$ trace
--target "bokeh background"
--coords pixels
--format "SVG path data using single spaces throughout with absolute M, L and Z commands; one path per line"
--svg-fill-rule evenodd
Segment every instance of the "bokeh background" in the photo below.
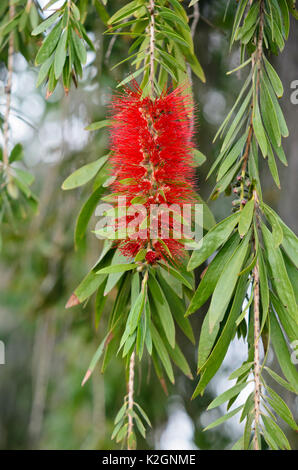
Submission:
M 26 164 L 35 176 L 34 189 L 40 200 L 39 212 L 11 227 L 3 227 L 3 245 L 0 257 L 0 338 L 6 346 L 6 365 L 0 365 L 0 449 L 105 449 L 118 448 L 110 439 L 114 419 L 126 391 L 124 370 L 120 360 L 114 360 L 103 378 L 97 369 L 89 382 L 82 389 L 81 382 L 92 356 L 105 333 L 106 314 L 97 332 L 94 326 L 94 302 L 67 310 L 63 307 L 72 291 L 97 259 L 101 245 L 91 232 L 96 221 L 92 219 L 85 245 L 78 252 L 74 251 L 73 232 L 79 209 L 87 198 L 90 187 L 67 192 L 61 191 L 61 183 L 72 171 L 106 153 L 109 141 L 107 131 L 88 133 L 83 128 L 91 122 L 105 118 L 108 104 L 117 84 L 131 70 L 127 63 L 111 71 L 112 66 L 127 56 L 129 40 L 121 35 L 114 40 L 102 34 L 105 28 L 95 13 L 87 18 L 86 28 L 96 47 L 96 53 L 88 53 L 88 62 L 78 89 L 72 89 L 68 97 L 59 86 L 47 102 L 44 89 L 36 89 L 37 70 L 20 55 L 15 55 L 12 100 L 13 107 L 10 120 L 12 145 L 20 141 L 24 146 Z M 220 370 L 209 386 L 204 396 L 190 401 L 196 382 L 184 377 L 176 368 L 176 387 L 169 387 L 169 395 L 165 396 L 150 366 L 137 369 L 136 397 L 152 420 L 153 430 L 148 432 L 147 440 L 138 439 L 138 448 L 173 449 L 229 449 L 241 435 L 243 428 L 236 418 L 217 428 L 203 433 L 203 428 L 226 411 L 224 407 L 208 412 L 204 411 L 214 396 L 227 388 L 229 373 L 241 365 L 246 353 L 244 342 L 235 339 Z M 229 110 L 245 76 L 245 70 L 228 77 L 225 73 L 239 63 L 238 50 L 229 53 L 228 40 L 236 4 L 222 0 L 200 0 L 200 21 L 194 39 L 197 54 L 207 77 L 206 85 L 193 78 L 194 92 L 198 115 L 197 138 L 199 148 L 208 158 L 198 171 L 198 183 L 202 197 L 208 200 L 214 181 L 205 179 L 219 148 L 212 141 L 218 127 Z M 288 168 L 279 167 L 282 186 L 281 191 L 276 188 L 265 164 L 262 173 L 264 198 L 297 234 L 298 105 L 291 102 L 291 83 L 298 78 L 297 44 L 298 26 L 293 21 L 289 39 L 282 55 L 272 59 L 283 81 L 285 92 L 281 102 L 291 135 L 284 143 L 289 164 Z M 228 215 L 231 208 L 231 198 L 222 197 L 209 205 L 218 221 Z M 180 343 L 195 373 L 196 356 L 193 346 L 181 336 Z M 5 104 L 4 89 L 7 71 L 4 64 L 0 62 L 0 114 Z M 289 392 L 279 391 L 298 418 L 298 402 Z M 201 309 L 192 319 L 197 341 L 205 309 Z M 286 428 L 286 433 L 293 447 L 298 449 L 298 436 Z M 108 10 L 113 12 L 126 2 L 108 0 Z M 269 354 L 269 361 L 278 370 L 273 354 Z M 111 308 L 111 303 L 106 303 L 105 313 Z

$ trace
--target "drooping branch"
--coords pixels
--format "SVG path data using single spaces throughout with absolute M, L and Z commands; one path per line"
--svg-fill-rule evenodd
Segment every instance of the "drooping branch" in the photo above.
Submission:
M 128 450 L 133 450 L 131 449 L 129 436 L 130 437 L 133 431 L 133 417 L 132 415 L 134 399 L 134 378 L 135 356 L 135 352 L 133 352 L 130 359 L 129 369 L 128 390 L 128 429 L 127 434 L 128 438 L 128 442 L 127 446 Z
M 259 33 L 257 43 L 257 47 L 254 55 L 252 58 L 252 68 L 257 67 L 255 90 L 256 99 L 258 99 L 260 83 L 261 64 L 263 52 L 264 25 L 264 0 L 260 0 L 260 13 Z M 252 141 L 253 133 L 253 124 L 254 102 L 254 95 L 251 104 L 251 115 L 250 119 L 248 135 L 246 141 L 245 148 L 243 156 L 243 161 L 241 169 L 241 174 L 242 180 L 241 184 L 240 207 L 240 211 L 243 207 L 244 182 L 248 161 Z
M 152 97 L 154 97 L 154 89 L 155 63 L 155 2 L 154 0 L 150 0 L 149 6 L 150 20 L 149 32 L 150 36 L 149 50 L 150 56 L 150 72 L 149 77 L 150 89 Z
M 9 162 L 9 153 L 8 149 L 9 139 L 9 121 L 11 106 L 11 96 L 12 86 L 13 66 L 14 44 L 14 33 L 12 29 L 9 38 L 8 55 L 7 70 L 8 68 L 7 83 L 5 88 L 6 100 L 6 104 L 4 117 L 3 130 L 3 159 L 4 167 L 8 168 Z M 9 19 L 12 20 L 15 15 L 15 5 L 13 1 L 14 0 L 10 0 L 9 5 Z

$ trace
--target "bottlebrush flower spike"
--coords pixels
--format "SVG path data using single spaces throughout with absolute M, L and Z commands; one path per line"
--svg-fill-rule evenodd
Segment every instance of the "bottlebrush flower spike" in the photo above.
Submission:
M 124 256 L 133 257 L 143 248 L 147 249 L 146 262 L 153 265 L 160 258 L 177 261 L 183 255 L 184 249 L 183 243 L 174 236 L 175 218 L 171 213 L 169 233 L 163 236 L 160 219 L 157 218 L 158 233 L 153 238 L 150 232 L 149 220 L 152 215 L 152 205 L 159 205 L 164 204 L 168 207 L 174 204 L 181 209 L 184 203 L 194 203 L 194 175 L 192 133 L 190 118 L 193 114 L 193 106 L 191 97 L 183 95 L 184 87 L 177 88 L 169 94 L 165 93 L 153 100 L 149 97 L 142 98 L 142 92 L 136 84 L 133 89 L 126 89 L 124 93 L 114 97 L 111 107 L 113 124 L 111 132 L 112 168 L 113 175 L 117 177 L 112 186 L 113 191 L 120 196 L 125 196 L 125 205 L 127 210 L 133 204 L 141 203 L 146 208 L 148 228 L 141 229 L 146 215 L 141 220 L 139 212 L 117 220 L 118 229 L 130 222 L 137 221 L 137 216 L 140 223 L 138 232 L 133 235 L 119 241 L 118 245 Z

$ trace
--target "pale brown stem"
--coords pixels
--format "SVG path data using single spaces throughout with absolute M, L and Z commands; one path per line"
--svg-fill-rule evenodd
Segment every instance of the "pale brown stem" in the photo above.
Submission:
M 8 56 L 7 70 L 8 68 L 7 83 L 5 88 L 6 100 L 6 105 L 4 117 L 3 130 L 3 161 L 4 167 L 8 168 L 9 162 L 9 154 L 8 150 L 9 138 L 9 119 L 11 107 L 11 98 L 12 84 L 13 66 L 14 44 L 14 34 L 12 30 L 9 37 Z M 9 19 L 12 20 L 15 15 L 15 6 L 11 0 L 10 0 L 9 7 Z
M 191 35 L 193 41 L 194 39 L 195 33 L 200 17 L 200 12 L 198 3 L 196 3 L 193 8 L 193 19 L 192 24 L 190 29 L 191 31 Z M 188 78 L 191 90 L 193 86 L 191 68 L 189 64 L 187 64 L 187 70 Z M 193 108 L 191 113 L 190 120 L 190 135 L 192 135 L 194 127 L 194 113 Z M 192 90 L 191 93 L 193 96 L 192 92 Z
M 259 450 L 258 433 L 259 422 L 260 414 L 260 368 L 259 345 L 260 330 L 259 307 L 259 272 L 258 261 L 255 266 L 253 271 L 254 277 L 254 417 L 255 425 L 254 431 L 253 444 L 254 450 Z
M 154 0 L 150 0 L 149 4 L 150 20 L 150 27 L 149 25 L 150 37 L 149 49 L 150 57 L 150 73 L 149 77 L 150 89 L 152 97 L 153 99 L 154 95 L 154 79 L 155 73 L 154 69 L 155 55 L 155 2 Z
M 133 418 L 131 412 L 133 410 L 133 406 L 134 400 L 133 401 L 134 393 L 134 378 L 135 356 L 135 352 L 133 352 L 130 359 L 129 370 L 128 391 L 128 433 L 127 431 L 128 439 L 128 444 L 127 446 L 128 450 L 132 450 L 130 446 L 129 438 L 133 430 Z

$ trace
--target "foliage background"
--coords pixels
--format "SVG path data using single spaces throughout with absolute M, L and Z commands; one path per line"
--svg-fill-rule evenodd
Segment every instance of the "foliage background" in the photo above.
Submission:
M 72 88 L 67 98 L 59 86 L 47 102 L 44 98 L 45 92 L 35 88 L 37 70 L 19 55 L 15 59 L 15 70 L 13 78 L 13 112 L 11 118 L 12 140 L 24 143 L 26 164 L 35 175 L 34 189 L 40 200 L 39 214 L 18 224 L 14 231 L 4 228 L 0 272 L 0 339 L 6 344 L 6 366 L 0 366 L 0 449 L 54 448 L 63 449 L 111 448 L 110 436 L 115 415 L 120 406 L 125 389 L 125 378 L 121 365 L 114 361 L 104 378 L 97 372 L 83 389 L 80 384 L 103 330 L 95 331 L 92 302 L 66 311 L 64 306 L 71 292 L 95 261 L 99 243 L 91 233 L 88 237 L 88 251 L 83 248 L 77 253 L 73 248 L 73 230 L 79 208 L 87 196 L 84 189 L 63 193 L 60 189 L 62 182 L 71 171 L 103 154 L 108 145 L 108 132 L 88 133 L 83 129 L 88 123 L 105 118 L 108 103 L 117 83 L 130 71 L 127 63 L 111 71 L 111 66 L 127 56 L 129 41 L 118 36 L 108 57 L 110 38 L 101 36 L 104 28 L 97 15 L 89 15 L 85 27 L 96 46 L 96 54 L 89 52 L 83 78 L 77 91 Z M 154 432 L 148 433 L 147 442 L 140 442 L 139 448 L 178 448 L 227 449 L 242 434 L 237 419 L 204 434 L 201 430 L 224 410 L 203 411 L 214 396 L 226 388 L 228 374 L 241 364 L 245 352 L 243 342 L 234 340 L 221 370 L 216 376 L 203 397 L 189 402 L 195 385 L 176 369 L 176 387 L 165 397 L 153 371 L 137 370 L 137 397 L 151 418 Z M 214 182 L 211 178 L 206 184 L 205 178 L 217 153 L 217 147 L 212 142 L 216 130 L 233 103 L 241 84 L 241 74 L 227 77 L 225 72 L 237 65 L 238 54 L 228 54 L 228 33 L 233 20 L 233 4 L 223 22 L 226 2 L 222 0 L 200 1 L 200 19 L 194 40 L 196 51 L 207 77 L 207 83 L 203 84 L 194 77 L 194 94 L 198 107 L 198 124 L 197 135 L 199 147 L 207 157 L 207 162 L 199 168 L 198 177 L 201 195 L 207 200 Z M 297 232 L 297 179 L 298 106 L 291 103 L 291 82 L 298 78 L 297 48 L 298 33 L 296 25 L 292 25 L 290 36 L 283 53 L 276 60 L 275 66 L 282 79 L 285 91 L 281 104 L 290 132 L 285 148 L 289 164 L 288 168 L 279 166 L 282 190 L 278 191 L 267 172 L 263 179 L 263 197 L 290 227 Z M 229 199 L 222 197 L 209 205 L 218 220 L 228 215 L 231 207 Z M 0 113 L 4 108 L 4 86 L 7 68 L 0 62 Z M 194 348 L 181 337 L 180 343 L 195 372 Z M 197 340 L 205 309 L 191 318 Z M 297 403 L 291 403 L 292 397 L 278 390 L 297 417 Z M 287 429 L 287 435 L 294 449 L 298 449 L 298 437 Z M 109 1 L 109 11 L 114 12 L 121 2 Z M 107 303 L 106 312 L 112 306 Z

